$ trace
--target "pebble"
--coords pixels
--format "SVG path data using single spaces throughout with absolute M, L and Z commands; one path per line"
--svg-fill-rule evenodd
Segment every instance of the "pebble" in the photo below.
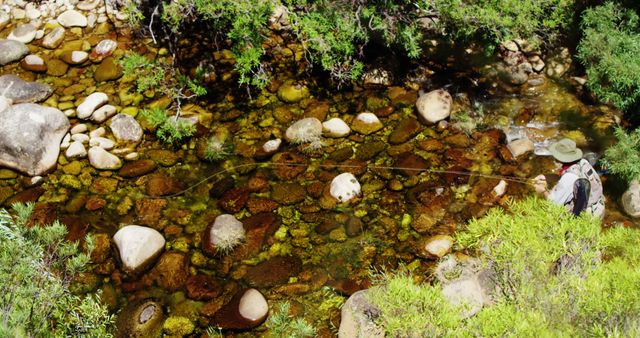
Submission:
M 2 10 L 0 10 L 0 29 L 4 28 L 10 21 L 10 17 L 9 14 Z
M 23 24 L 16 27 L 9 35 L 7 39 L 21 42 L 27 44 L 34 40 L 36 33 L 36 27 L 32 24 Z
M 121 160 L 116 156 L 99 147 L 91 147 L 88 152 L 88 155 L 90 163 L 94 168 L 104 170 L 112 170 L 119 169 L 122 165 Z
M 279 138 L 271 140 L 270 140 L 264 143 L 262 148 L 263 148 L 264 151 L 268 153 L 274 152 L 278 150 L 282 142 L 283 141 Z
M 71 140 L 80 142 L 84 143 L 88 143 L 90 139 L 88 135 L 84 134 L 72 134 L 71 136 Z
M 100 147 L 106 150 L 110 150 L 114 148 L 116 143 L 112 140 L 102 137 L 94 137 L 90 139 L 89 144 L 89 145 L 93 147 L 94 146 Z
M 103 137 L 106 133 L 106 131 L 104 127 L 100 127 L 90 132 L 89 135 L 92 138 L 99 137 Z
M 73 134 L 83 133 L 87 131 L 88 129 L 87 125 L 83 123 L 79 123 L 81 124 L 77 124 L 71 128 L 70 132 L 73 136 Z
M 36 55 L 32 54 L 28 55 L 22 60 L 20 64 L 22 68 L 29 71 L 36 72 L 46 72 L 47 68 L 45 62 L 41 57 Z
M 94 112 L 98 108 L 102 106 L 108 102 L 108 96 L 104 93 L 100 92 L 96 92 L 91 94 L 78 106 L 77 111 L 78 118 L 82 119 L 86 119 L 90 117 Z
M 83 0 L 85 1 L 81 1 L 76 5 L 76 9 L 86 11 L 90 11 L 96 8 L 101 2 L 101 0 Z
M 351 130 L 347 124 L 343 120 L 339 118 L 333 118 L 329 120 L 322 123 L 323 129 L 326 136 L 338 138 L 348 136 Z
M 334 178 L 331 183 L 330 188 L 330 192 L 331 196 L 341 202 L 346 202 L 359 195 L 361 191 L 361 187 L 359 183 L 354 175 L 350 173 L 342 173 Z
M 105 121 L 116 114 L 116 107 L 112 105 L 107 104 L 97 109 L 91 116 L 91 120 L 98 123 L 101 123 Z
M 13 7 L 11 11 L 11 15 L 14 19 L 19 20 L 24 19 L 26 16 L 26 11 L 21 8 L 17 8 Z
M 42 46 L 46 48 L 53 49 L 57 48 L 61 43 L 64 39 L 65 35 L 65 29 L 61 27 L 57 27 L 43 37 Z
M 65 153 L 65 155 L 68 159 L 83 158 L 87 156 L 87 152 L 82 142 L 78 141 L 75 141 L 70 144 Z

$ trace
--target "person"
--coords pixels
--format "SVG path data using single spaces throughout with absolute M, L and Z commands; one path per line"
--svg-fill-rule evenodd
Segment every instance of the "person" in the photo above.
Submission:
M 536 192 L 553 202 L 564 206 L 575 215 L 579 215 L 582 211 L 587 211 L 602 219 L 604 215 L 605 208 L 602 184 L 598 174 L 589 161 L 583 158 L 581 149 L 577 148 L 575 142 L 570 139 L 566 138 L 549 145 L 548 150 L 555 159 L 563 164 L 560 174 L 561 176 L 558 182 L 551 190 L 547 190 L 547 183 L 545 175 L 540 175 L 534 178 L 534 187 Z

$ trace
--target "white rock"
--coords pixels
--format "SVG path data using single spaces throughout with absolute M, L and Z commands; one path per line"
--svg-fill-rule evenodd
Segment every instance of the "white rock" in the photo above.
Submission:
M 54 49 L 58 47 L 63 40 L 65 36 L 65 29 L 61 27 L 57 27 L 50 32 L 44 36 L 42 43 L 43 47 L 51 49 Z
M 622 205 L 625 212 L 630 216 L 635 218 L 640 216 L 640 183 L 636 180 L 631 182 L 629 187 L 623 194 L 621 198 Z
M 9 35 L 7 39 L 21 42 L 27 44 L 34 40 L 37 30 L 35 26 L 31 24 L 24 24 L 16 27 Z
M 76 111 L 73 109 L 68 109 L 63 112 L 67 117 L 76 117 Z
M 507 182 L 503 180 L 499 180 L 501 181 L 496 185 L 492 191 L 494 195 L 494 196 L 499 197 L 503 196 L 506 191 L 507 186 Z
M 367 124 L 373 124 L 380 123 L 380 121 L 376 115 L 372 113 L 368 112 L 364 112 L 357 115 L 356 119 L 361 121 Z
M 24 61 L 27 65 L 34 66 L 41 66 L 45 64 L 44 60 L 39 56 L 33 54 L 29 54 L 31 55 L 27 55 L 24 59 Z
M 40 29 L 36 31 L 35 39 L 38 40 L 43 38 L 44 36 L 44 30 L 42 29 Z
M 238 309 L 241 316 L 249 320 L 254 321 L 258 321 L 266 317 L 267 313 L 268 315 L 269 308 L 268 304 L 265 298 L 258 290 L 251 288 L 244 292 L 240 300 Z
M 13 102 L 11 99 L 0 95 L 0 112 L 3 111 L 11 106 Z
M 80 64 L 84 62 L 88 59 L 89 55 L 87 52 L 81 51 L 72 51 L 71 54 L 71 62 L 74 64 Z
M 335 198 L 341 202 L 346 202 L 359 195 L 361 191 L 361 187 L 359 183 L 353 174 L 349 173 L 342 173 L 334 178 L 331 183 L 330 188 L 330 192 L 331 196 Z
M 243 227 L 243 224 L 232 215 L 228 214 L 223 214 L 218 216 L 217 216 L 209 231 L 209 237 L 212 245 L 219 250 L 224 251 L 228 251 L 244 240 L 245 236 L 245 231 Z
M 97 20 L 97 18 L 96 14 L 92 13 L 90 13 L 87 17 L 87 27 L 93 28 L 93 26 L 94 28 Z
M 351 295 L 343 305 L 341 311 L 341 319 L 338 334 L 339 338 L 365 337 L 370 338 L 385 338 L 384 329 L 377 325 L 372 318 L 372 314 L 379 313 L 380 310 L 368 299 L 367 294 L 370 290 L 367 289 L 358 291 Z
M 19 20 L 24 19 L 26 16 L 26 11 L 21 8 L 15 8 L 15 7 L 11 9 L 11 15 L 14 19 Z
M 99 92 L 95 92 L 88 96 L 83 102 L 83 103 L 78 106 L 77 111 L 78 118 L 82 119 L 86 119 L 90 117 L 96 109 L 100 107 L 108 102 L 108 97 L 106 94 Z
M 109 150 L 114 148 L 116 143 L 112 140 L 102 137 L 94 137 L 90 139 L 89 144 L 89 145 L 93 147 L 94 146 L 100 147 L 106 150 Z
M 70 132 L 73 136 L 73 134 L 83 133 L 87 131 L 88 129 L 87 125 L 83 123 L 82 123 L 74 125 L 71 129 Z
M 91 138 L 98 137 L 103 137 L 106 133 L 106 131 L 104 127 L 99 127 L 89 133 L 89 135 Z
M 27 18 L 31 19 L 35 19 L 39 18 L 42 14 L 38 9 L 34 8 L 28 8 L 25 13 Z
M 322 123 L 318 119 L 313 117 L 309 117 L 297 121 L 293 124 L 286 130 L 285 135 L 288 141 L 295 143 L 306 143 L 315 142 L 319 141 L 322 133 Z
M 264 151 L 268 153 L 274 152 L 278 150 L 282 142 L 283 141 L 279 138 L 271 140 L 270 140 L 264 143 L 262 148 L 263 148 Z
M 437 235 L 428 239 L 424 245 L 424 249 L 429 255 L 434 256 L 439 258 L 444 256 L 450 251 L 453 244 L 453 237 L 446 235 Z
M 137 121 L 131 115 L 125 114 L 120 113 L 113 117 L 109 122 L 109 126 L 113 134 L 118 141 L 131 142 L 136 143 L 140 141 L 143 135 L 143 131 L 141 127 Z
M 67 149 L 70 145 L 71 137 L 70 133 L 67 133 L 63 138 L 60 145 L 61 149 Z
M 425 94 L 421 95 L 416 102 L 416 106 L 419 114 L 424 120 L 430 123 L 436 123 L 447 118 L 451 114 L 452 99 L 451 95 L 444 89 L 438 89 Z
M 4 10 L 0 10 L 0 29 L 4 28 L 10 21 L 10 15 L 6 12 Z
M 67 10 L 58 16 L 57 19 L 58 23 L 64 27 L 86 27 L 88 23 L 87 18 L 81 13 L 75 10 Z
M 67 149 L 65 153 L 65 156 L 69 159 L 79 158 L 83 158 L 87 156 L 87 152 L 82 142 L 78 141 L 73 141 Z
M 151 228 L 135 225 L 128 225 L 117 231 L 113 238 L 115 244 L 118 250 L 120 259 L 125 270 L 131 272 L 135 271 L 141 268 L 153 258 L 159 255 L 165 245 L 165 239 L 159 232 Z
M 113 40 L 109 39 L 104 39 L 99 42 L 94 49 L 94 53 L 98 55 L 110 55 L 117 47 L 117 42 Z
M 115 106 L 109 105 L 107 104 L 97 109 L 91 116 L 91 120 L 95 121 L 93 122 L 101 123 L 105 121 L 109 118 L 115 115 L 117 110 Z
M 88 152 L 88 155 L 90 163 L 94 168 L 104 170 L 113 170 L 118 169 L 122 166 L 122 162 L 118 157 L 99 147 L 91 147 Z
M 85 1 L 80 1 L 76 6 L 77 9 L 85 11 L 90 11 L 96 8 L 101 2 L 101 0 L 83 0 Z
M 138 160 L 140 156 L 139 153 L 135 152 L 131 152 L 131 153 L 125 155 L 124 158 L 125 160 L 130 161 Z
M 507 146 L 508 150 L 510 151 L 514 158 L 518 158 L 518 157 L 527 153 L 534 150 L 534 143 L 530 139 L 525 137 L 526 138 L 518 139 L 508 143 Z
M 90 139 L 88 135 L 84 134 L 72 134 L 71 136 L 71 140 L 74 141 L 82 142 L 82 143 L 86 144 L 88 143 Z
M 322 123 L 323 129 L 325 134 L 330 137 L 334 137 L 338 138 L 348 136 L 351 130 L 347 124 L 343 120 L 339 118 L 333 118 L 329 120 Z

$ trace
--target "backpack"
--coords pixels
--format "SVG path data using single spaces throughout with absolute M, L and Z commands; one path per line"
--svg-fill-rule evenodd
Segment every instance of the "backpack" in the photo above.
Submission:
M 604 213 L 604 197 L 602 184 L 598 174 L 588 161 L 582 158 L 580 161 L 567 169 L 566 172 L 570 172 L 576 175 L 580 178 L 583 178 L 589 180 L 590 186 L 590 190 L 589 199 L 587 205 L 587 210 L 590 210 L 594 215 L 602 217 Z

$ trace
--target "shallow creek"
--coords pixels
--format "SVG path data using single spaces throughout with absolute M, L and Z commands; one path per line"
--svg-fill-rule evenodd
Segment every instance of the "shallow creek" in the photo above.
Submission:
M 290 301 L 292 313 L 316 325 L 321 336 L 334 336 L 340 317 L 340 306 L 352 292 L 368 287 L 370 269 L 395 268 L 402 263 L 426 281 L 438 256 L 424 250 L 424 244 L 437 239 L 447 240 L 471 218 L 480 217 L 490 208 L 533 192 L 526 179 L 555 170 L 553 162 L 544 152 L 545 141 L 571 136 L 584 149 L 600 153 L 610 140 L 607 136 L 615 118 L 612 112 L 580 102 L 573 89 L 548 79 L 534 86 L 525 85 L 507 92 L 490 85 L 495 79 L 479 77 L 489 89 L 468 91 L 455 85 L 448 88 L 454 100 L 450 121 L 431 126 L 418 120 L 414 106 L 420 90 L 431 91 L 440 87 L 392 86 L 328 91 L 312 79 L 300 80 L 310 93 L 290 104 L 278 98 L 278 87 L 292 81 L 283 75 L 264 92 L 254 92 L 252 97 L 237 95 L 233 78 L 227 80 L 222 72 L 208 99 L 183 106 L 185 116 L 198 116 L 202 125 L 196 137 L 182 145 L 173 147 L 160 143 L 149 129 L 136 149 L 141 159 L 129 162 L 119 171 L 94 170 L 86 159 L 67 160 L 61 153 L 56 170 L 45 176 L 41 186 L 27 187 L 23 176 L 3 169 L 0 187 L 5 205 L 15 201 L 37 201 L 35 218 L 46 222 L 59 217 L 70 228 L 70 239 L 80 239 L 87 233 L 96 234 L 98 247 L 93 254 L 92 270 L 82 275 L 76 288 L 82 292 L 101 290 L 104 301 L 114 310 L 128 308 L 129 314 L 134 303 L 152 299 L 162 306 L 165 317 L 184 317 L 197 326 L 194 335 L 209 326 L 217 311 L 243 288 L 254 287 L 264 294 L 273 310 L 279 302 Z M 143 97 L 130 92 L 132 78 L 95 82 L 92 75 L 100 64 L 74 66 L 60 75 L 38 74 L 21 69 L 17 64 L 1 67 L 1 73 L 52 84 L 55 95 L 44 103 L 59 106 L 65 102 L 75 104 L 94 91 L 106 92 L 119 110 L 128 108 L 131 114 L 162 97 Z M 284 143 L 275 154 L 260 154 L 260 148 L 268 139 L 283 138 L 286 128 L 303 117 L 317 117 L 321 122 L 337 116 L 351 125 L 360 112 L 373 112 L 384 127 L 371 133 L 353 131 L 344 138 L 322 137 L 320 148 Z M 120 227 L 132 224 L 150 227 L 160 232 L 166 240 L 165 250 L 157 260 L 138 273 L 124 273 L 111 238 Z M 242 244 L 226 254 L 208 254 L 203 248 L 203 234 L 216 217 L 225 213 L 232 214 L 243 223 L 247 236 Z M 347 203 L 339 203 L 327 193 L 333 177 L 345 172 L 355 174 L 363 193 Z M 203 144 L 212 133 L 224 133 L 233 151 L 225 160 L 210 162 L 202 160 Z M 67 36 L 66 45 L 82 39 L 91 46 L 105 38 L 118 39 L 117 57 L 132 49 L 145 51 L 126 36 L 95 30 L 90 36 Z M 535 142 L 536 150 L 514 159 L 505 144 L 526 135 Z M 629 221 L 617 210 L 615 198 L 608 199 L 606 224 Z M 263 325 L 237 335 L 253 337 L 267 328 Z M 33 49 L 54 59 L 55 54 L 34 44 Z M 493 190 L 503 178 L 504 195 Z M 100 125 L 88 123 L 89 131 Z M 72 116 L 71 125 L 81 122 Z M 79 84 L 78 91 L 68 89 Z M 145 127 L 142 116 L 136 118 Z

